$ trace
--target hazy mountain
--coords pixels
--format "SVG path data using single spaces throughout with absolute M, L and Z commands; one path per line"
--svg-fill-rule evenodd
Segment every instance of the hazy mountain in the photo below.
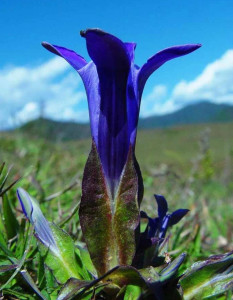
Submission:
M 19 131 L 30 136 L 48 139 L 52 141 L 65 141 L 78 139 L 82 139 L 90 137 L 90 129 L 89 124 L 82 124 L 74 122 L 67 122 L 55 121 L 43 118 L 39 118 L 39 119 L 31 121 L 18 128 Z
M 233 121 L 233 106 L 225 104 L 216 104 L 204 101 L 198 103 L 187 106 L 173 113 L 168 114 L 160 116 L 153 116 L 146 118 L 141 119 L 139 123 L 139 128 L 141 129 L 170 127 L 179 125 L 199 123 L 207 123 L 226 122 Z
M 226 122 L 233 121 L 233 106 L 224 104 L 216 104 L 204 101 L 195 104 L 189 105 L 175 112 L 161 116 L 156 116 L 140 119 L 139 124 L 139 129 L 146 129 L 170 127 L 175 126 L 188 124 L 207 123 Z M 30 136 L 44 138 L 53 141 L 65 141 L 90 137 L 90 131 L 89 124 L 83 124 L 72 122 L 53 121 L 48 119 L 41 118 L 36 120 L 28 122 L 18 129 L 21 132 Z

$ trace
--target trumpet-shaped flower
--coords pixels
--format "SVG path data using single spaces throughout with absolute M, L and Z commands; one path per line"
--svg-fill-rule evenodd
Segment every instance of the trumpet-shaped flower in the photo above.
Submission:
M 125 43 L 116 37 L 98 29 L 89 29 L 81 32 L 81 36 L 86 38 L 87 49 L 92 61 L 88 63 L 83 57 L 71 50 L 44 42 L 42 45 L 48 50 L 62 57 L 78 72 L 82 79 L 86 90 L 88 102 L 92 136 L 97 148 L 106 179 L 113 198 L 117 188 L 122 171 L 126 161 L 130 146 L 134 149 L 135 144 L 141 97 L 146 82 L 150 75 L 162 65 L 169 60 L 192 52 L 200 47 L 200 44 L 176 46 L 162 50 L 153 56 L 141 67 L 134 64 L 134 52 L 136 45 L 135 43 Z

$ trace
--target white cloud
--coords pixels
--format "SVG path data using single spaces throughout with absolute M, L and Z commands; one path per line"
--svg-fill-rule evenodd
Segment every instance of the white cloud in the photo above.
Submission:
M 207 99 L 211 100 L 215 102 L 228 102 L 233 103 L 233 50 L 228 50 L 221 58 L 206 66 L 206 67 L 200 75 L 192 81 L 188 82 L 186 81 L 182 81 L 176 85 L 174 89 L 172 94 L 172 98 L 177 102 L 184 102 L 192 100 L 200 100 Z
M 144 117 L 151 115 L 151 111 L 152 113 L 152 114 L 157 111 L 157 106 L 159 106 L 160 107 L 164 101 L 166 96 L 167 96 L 167 90 L 166 86 L 161 84 L 162 85 L 156 85 L 152 90 L 147 96 L 143 97 L 141 104 L 141 114 Z
M 202 100 L 208 100 L 217 103 L 226 103 L 233 104 L 233 49 L 229 49 L 231 50 L 226 51 L 222 57 L 211 63 L 207 65 L 204 69 L 201 74 L 191 81 L 182 80 L 175 86 L 171 93 L 169 97 L 165 98 L 163 94 L 159 99 L 155 97 L 153 98 L 153 93 L 142 100 L 147 103 L 149 115 L 158 114 L 162 114 L 174 111 L 190 103 Z M 154 104 L 153 106 L 150 104 L 153 100 Z M 146 116 L 142 110 L 143 117 Z M 157 86 L 156 85 L 154 89 L 155 91 Z
M 88 113 L 86 97 L 81 80 L 74 70 L 60 57 L 56 57 L 38 66 L 30 67 L 22 67 L 10 66 L 0 70 L 0 102 L 1 106 L 0 115 L 0 128 L 5 128 L 20 124 L 31 119 L 38 118 L 43 102 L 45 106 L 45 115 L 50 118 L 55 119 L 83 121 L 88 121 Z M 233 104 L 233 49 L 225 52 L 223 56 L 206 66 L 199 76 L 190 81 L 183 80 L 178 83 L 169 94 L 166 85 L 156 85 L 150 93 L 142 98 L 141 113 L 143 117 L 155 114 L 162 114 L 174 111 L 187 104 L 202 100 L 209 100 L 218 103 L 224 102 Z
M 41 109 L 41 104 L 43 101 L 44 105 L 45 115 L 50 118 L 67 120 L 69 119 L 78 120 L 78 114 L 74 115 L 80 105 L 81 109 L 86 101 L 86 97 L 81 84 L 81 80 L 79 77 L 64 60 L 58 57 L 56 57 L 41 65 L 34 67 L 7 67 L 1 70 L 0 71 L 0 101 L 1 105 L 0 118 L 0 127 L 10 127 L 38 117 Z
M 37 117 L 38 115 L 38 104 L 34 102 L 30 102 L 26 103 L 22 110 L 20 110 L 17 114 L 17 119 L 23 121 L 28 118 L 28 119 L 32 119 Z

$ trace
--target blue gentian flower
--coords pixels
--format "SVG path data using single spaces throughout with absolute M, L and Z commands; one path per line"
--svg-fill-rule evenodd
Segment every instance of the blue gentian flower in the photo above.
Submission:
M 154 195 L 157 203 L 158 209 L 158 217 L 154 218 L 150 218 L 144 211 L 141 211 L 141 218 L 145 218 L 148 219 L 148 226 L 146 230 L 147 232 L 147 238 L 151 240 L 162 241 L 164 238 L 169 227 L 170 227 L 178 223 L 189 211 L 188 209 L 179 209 L 170 214 L 168 212 L 168 207 L 166 199 L 161 195 Z
M 188 54 L 199 48 L 200 44 L 176 46 L 163 50 L 152 56 L 141 68 L 134 63 L 134 52 L 136 45 L 135 43 L 125 43 L 116 37 L 98 29 L 89 29 L 81 32 L 81 36 L 86 39 L 87 49 L 92 61 L 88 63 L 84 58 L 73 51 L 60 46 L 52 45 L 46 42 L 41 43 L 46 49 L 62 57 L 78 72 L 82 79 L 86 90 L 88 102 L 92 137 L 96 145 L 101 162 L 110 191 L 113 198 L 119 183 L 120 177 L 126 161 L 130 146 L 135 147 L 138 118 L 142 93 L 146 82 L 150 75 L 168 60 Z

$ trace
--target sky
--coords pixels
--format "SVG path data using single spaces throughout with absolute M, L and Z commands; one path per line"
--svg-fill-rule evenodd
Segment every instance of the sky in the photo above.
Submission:
M 115 35 L 125 42 L 137 42 L 135 63 L 140 66 L 144 64 L 148 58 L 163 49 L 171 46 L 192 43 L 202 43 L 202 47 L 193 53 L 176 59 L 165 64 L 150 77 L 144 90 L 141 107 L 141 118 L 155 114 L 159 115 L 171 112 L 191 103 L 202 100 L 208 100 L 217 103 L 233 103 L 233 0 L 227 0 L 150 0 L 146 1 L 132 0 L 123 1 L 89 0 L 0 0 L 0 129 L 10 128 L 19 125 L 40 115 L 56 120 L 70 120 L 80 122 L 88 122 L 88 112 L 86 96 L 82 82 L 78 75 L 62 58 L 56 57 L 41 46 L 41 42 L 45 41 L 72 49 L 89 60 L 84 39 L 80 37 L 80 30 L 97 27 Z

